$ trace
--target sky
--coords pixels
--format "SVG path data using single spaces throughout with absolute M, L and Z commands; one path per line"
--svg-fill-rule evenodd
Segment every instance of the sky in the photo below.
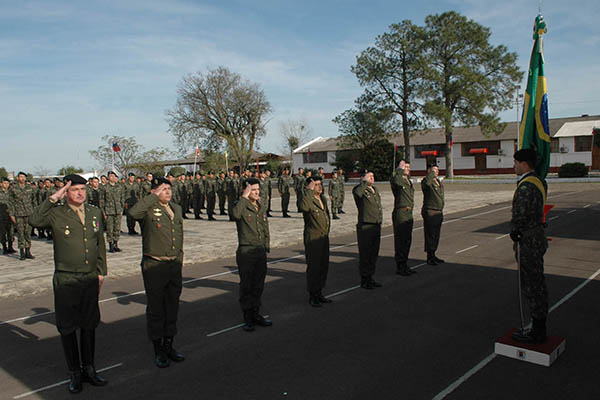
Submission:
M 360 52 L 373 44 L 376 37 L 388 30 L 389 25 L 408 19 L 421 26 L 426 16 L 454 10 L 491 29 L 491 44 L 504 45 L 518 56 L 518 64 L 523 71 L 527 71 L 532 44 L 532 27 L 539 5 L 538 0 L 437 0 L 405 1 L 324 0 L 316 1 L 257 0 L 253 1 L 133 0 L 104 1 L 0 0 L 0 166 L 10 171 L 57 171 L 61 166 L 74 165 L 89 171 L 98 166 L 88 153 L 102 144 L 100 138 L 104 135 L 133 136 L 148 149 L 158 147 L 175 148 L 165 113 L 175 107 L 177 88 L 183 76 L 224 66 L 261 86 L 272 106 L 266 135 L 259 143 L 260 151 L 281 153 L 280 123 L 289 120 L 306 120 L 314 136 L 336 137 L 339 131 L 331 119 L 352 106 L 363 90 L 350 70 Z M 600 29 L 600 3 L 596 0 L 547 0 L 542 2 L 542 11 L 548 27 L 544 42 L 550 118 L 600 114 Z M 499 114 L 504 121 L 516 121 L 518 111 L 514 108 Z

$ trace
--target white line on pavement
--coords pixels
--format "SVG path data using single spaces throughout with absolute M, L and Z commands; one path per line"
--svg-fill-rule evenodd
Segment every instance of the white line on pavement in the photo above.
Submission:
M 570 214 L 576 212 L 575 208 L 574 210 L 570 210 L 567 214 Z
M 583 207 L 584 209 L 590 207 L 591 205 L 592 204 L 588 204 Z
M 39 392 L 59 386 L 60 386 L 69 382 L 69 380 L 64 380 L 59 382 L 37 389 L 13 397 L 13 399 L 20 399 Z M 115 368 L 119 367 L 123 365 L 123 363 L 119 363 L 114 365 L 97 370 L 97 372 L 102 372 Z
M 510 235 L 509 234 L 505 234 L 503 235 L 502 235 L 498 237 L 495 238 L 495 240 L 501 239 L 506 237 Z
M 474 245 L 472 246 L 471 246 L 467 248 L 457 251 L 456 251 L 455 255 L 456 254 L 462 253 L 475 248 L 479 247 L 478 245 Z
M 559 218 L 559 215 L 552 217 L 548 219 L 549 221 Z
M 484 367 L 495 358 L 496 354 L 492 353 L 462 376 L 455 381 L 435 396 L 432 400 L 441 400 L 457 388 L 468 379 Z M 561 299 L 549 309 L 549 313 L 553 311 L 576 294 L 580 290 L 597 277 L 600 273 L 600 268 L 598 270 Z

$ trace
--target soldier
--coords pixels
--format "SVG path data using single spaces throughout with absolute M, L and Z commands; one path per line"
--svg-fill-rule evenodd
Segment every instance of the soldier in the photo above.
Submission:
M 87 193 L 86 196 L 88 203 L 97 207 L 100 208 L 100 190 L 99 188 L 100 182 L 98 177 L 91 177 L 88 181 Z
M 298 168 L 298 173 L 293 177 L 294 183 L 294 189 L 296 196 L 296 203 L 298 212 L 300 212 L 300 208 L 299 206 L 301 199 L 301 198 L 303 191 L 305 178 L 304 173 L 304 169 L 301 167 Z
M 107 239 L 109 243 L 109 252 L 120 252 L 121 250 L 118 246 L 118 241 L 120 237 L 120 230 L 122 213 L 124 208 L 125 200 L 125 194 L 122 187 L 118 183 L 118 178 L 115 172 L 111 171 L 108 174 L 108 183 L 100 190 L 100 207 L 104 215 L 104 219 L 106 220 L 107 234 Z
M 217 192 L 219 201 L 219 205 L 220 215 L 228 215 L 225 211 L 226 197 L 226 184 L 225 173 L 221 172 L 217 181 L 216 180 L 217 186 Z
M 328 194 L 330 198 L 331 202 L 331 211 L 333 215 L 332 219 L 341 219 L 336 215 L 339 210 L 340 187 L 340 183 L 338 179 L 337 170 L 333 170 L 332 176 L 329 182 L 328 189 Z
M 427 254 L 427 264 L 432 265 L 437 265 L 445 262 L 437 257 L 435 253 L 439 245 L 440 233 L 443 220 L 444 194 L 444 188 L 442 182 L 438 179 L 439 169 L 435 164 L 428 165 L 428 174 L 421 182 L 421 186 L 423 194 L 423 205 L 421 213 L 423 218 L 425 245 L 425 251 Z
M 307 289 L 309 293 L 309 304 L 314 307 L 320 307 L 325 303 L 330 303 L 333 301 L 323 296 L 322 291 L 326 283 L 329 265 L 329 246 L 330 216 L 327 204 L 327 199 L 324 193 L 321 176 L 307 178 L 307 183 L 306 192 L 300 205 L 303 213 L 304 223 L 304 242 L 305 254 L 307 265 Z
M 136 177 L 134 173 L 128 173 L 128 179 L 124 186 L 125 188 L 125 210 L 126 210 L 134 206 L 137 202 L 139 200 L 138 195 L 140 189 L 138 185 L 135 181 Z M 128 230 L 128 235 L 137 235 L 138 233 L 135 229 L 136 221 L 128 213 L 126 219 Z
M 200 219 L 204 219 L 200 216 L 201 212 L 202 214 L 200 201 L 201 193 L 204 189 L 203 181 L 202 181 L 200 172 L 195 172 L 195 178 L 193 184 L 193 197 L 192 206 L 194 210 L 195 219 L 199 220 Z
M 517 341 L 531 343 L 544 343 L 546 339 L 546 322 L 548 311 L 548 294 L 544 274 L 544 255 L 548 246 L 543 223 L 545 201 L 547 193 L 547 183 L 535 173 L 536 155 L 535 151 L 530 149 L 522 149 L 514 153 L 514 165 L 515 173 L 520 176 L 513 199 L 510 237 L 514 242 L 514 249 L 519 268 L 522 295 L 528 300 L 532 324 L 531 329 L 520 329 L 513 333 L 512 337 Z
M 182 290 L 183 236 L 183 220 L 181 207 L 171 201 L 171 184 L 167 179 L 161 177 L 153 179 L 151 193 L 128 210 L 128 214 L 137 220 L 141 221 L 142 231 L 142 273 L 147 299 L 146 317 L 148 335 L 153 344 L 155 353 L 155 363 L 157 367 L 164 368 L 169 366 L 169 359 L 176 362 L 184 361 L 184 356 L 173 348 L 173 339 L 177 332 L 177 320 L 179 301 Z
M 10 196 L 9 189 L 10 183 L 7 177 L 2 177 L 0 187 L 0 241 L 2 244 L 3 255 L 7 255 L 15 252 L 13 248 L 12 252 L 12 238 L 11 234 L 12 224 L 10 207 Z
M 268 217 L 272 217 L 271 213 L 272 209 L 271 210 L 272 190 L 271 171 L 266 169 L 265 174 L 265 179 L 267 183 L 268 195 L 268 202 L 267 215 Z
M 56 322 L 70 374 L 69 392 L 76 393 L 82 391 L 82 382 L 88 382 L 94 386 L 104 386 L 108 381 L 96 373 L 94 364 L 95 342 L 95 330 L 100 320 L 100 313 L 98 303 L 99 292 L 107 272 L 105 243 L 102 226 L 102 215 L 99 209 L 86 203 L 86 180 L 79 175 L 71 174 L 64 178 L 67 184 L 43 202 L 34 212 L 30 221 L 34 226 L 52 227 L 54 232 L 54 256 L 55 270 L 53 281 Z M 81 363 L 76 332 L 80 328 Z M 66 197 L 66 203 L 61 205 L 58 201 Z
M 32 186 L 34 194 L 34 205 L 33 203 L 34 208 L 40 205 L 42 201 L 43 193 L 43 186 L 44 188 L 43 180 L 40 180 L 36 183 L 32 183 Z M 45 238 L 45 235 L 43 235 L 43 230 L 37 227 L 37 235 L 35 232 L 36 227 L 31 227 L 31 232 L 30 236 L 33 237 Z
M 339 206 L 338 213 L 341 214 L 346 214 L 343 210 L 343 205 L 345 197 L 344 184 L 345 186 L 345 177 L 344 172 L 342 168 L 338 168 L 338 179 L 340 183 L 340 189 Z
M 382 285 L 373 279 L 380 246 L 382 215 L 382 210 L 380 193 L 374 185 L 374 173 L 365 171 L 361 177 L 361 182 L 353 188 L 353 195 L 358 211 L 357 236 L 359 252 L 359 270 L 361 278 L 361 287 L 365 289 L 372 289 L 376 287 L 381 287 Z
M 289 174 L 289 169 L 285 167 L 282 173 L 278 180 L 278 189 L 281 200 L 281 205 L 283 216 L 283 218 L 288 218 L 292 217 L 288 214 L 289 203 L 290 197 L 290 188 L 293 184 L 292 179 Z
M 185 181 L 186 178 L 185 173 L 179 173 L 176 179 L 175 191 L 179 194 L 176 196 L 178 200 L 177 204 L 181 205 L 182 211 L 182 215 L 183 219 L 187 219 L 186 213 L 188 208 L 187 201 L 188 197 L 187 192 L 187 187 Z
M 399 164 L 391 179 L 391 187 L 394 197 L 394 208 L 392 214 L 392 218 L 394 234 L 394 243 L 396 267 L 396 274 L 404 276 L 409 276 L 416 272 L 408 267 L 407 263 L 412 240 L 414 197 L 414 188 L 410 176 L 410 164 L 402 160 Z
M 238 248 L 236 252 L 236 258 L 240 279 L 240 294 L 239 301 L 245 321 L 243 329 L 249 332 L 255 330 L 254 325 L 265 326 L 272 326 L 272 321 L 260 315 L 261 298 L 263 291 L 267 268 L 267 254 L 270 250 L 268 221 L 266 215 L 266 205 L 259 203 L 259 181 L 254 178 L 248 178 L 244 183 L 243 191 L 240 199 L 233 210 L 233 215 L 236 222 L 238 237 Z
M 101 178 L 101 185 L 104 186 L 107 184 L 108 184 L 108 179 L 106 175 L 101 175 L 100 180 Z
M 266 174 L 263 170 L 262 172 L 258 173 L 259 185 L 259 196 L 261 204 L 264 204 L 267 208 L 267 214 L 268 218 L 270 216 L 268 210 L 269 195 L 268 182 L 266 178 Z
M 31 259 L 35 258 L 31 253 L 30 249 L 31 245 L 29 218 L 33 212 L 34 200 L 34 194 L 31 185 L 26 185 L 26 174 L 20 171 L 17 176 L 17 184 L 10 188 L 10 209 L 11 213 L 10 217 L 12 221 L 16 226 L 17 230 L 18 243 L 20 254 L 20 260 Z
M 192 172 L 187 172 L 186 175 L 185 181 L 186 195 L 187 193 L 186 205 L 185 214 L 189 213 L 192 206 L 193 194 Z
M 214 217 L 214 212 L 216 200 L 217 184 L 215 178 L 214 172 L 210 170 L 208 179 L 206 181 L 206 209 L 208 217 L 208 220 L 213 221 L 217 220 Z
M 235 205 L 239 199 L 240 195 L 240 182 L 239 175 L 234 171 L 230 171 L 230 175 L 231 179 L 229 181 L 227 186 L 228 206 L 228 213 L 230 221 L 235 221 L 232 212 Z
M 153 174 L 149 172 L 146 175 L 146 180 L 142 183 L 140 191 L 141 191 L 140 199 L 145 197 L 150 194 L 151 190 L 151 183 L 153 179 Z

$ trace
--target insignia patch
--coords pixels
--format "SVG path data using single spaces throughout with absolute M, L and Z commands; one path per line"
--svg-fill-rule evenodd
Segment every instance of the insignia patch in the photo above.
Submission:
M 156 208 L 152 211 L 154 211 L 154 216 L 155 216 L 159 217 L 162 216 L 162 210 L 160 208 Z
M 64 234 L 68 236 L 69 234 L 70 236 L 70 233 L 69 226 L 66 226 L 65 229 Z
M 159 222 L 157 225 L 157 228 L 161 228 L 161 224 Z

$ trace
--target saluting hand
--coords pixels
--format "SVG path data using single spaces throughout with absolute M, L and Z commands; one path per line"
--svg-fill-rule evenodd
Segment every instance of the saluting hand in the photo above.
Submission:
M 315 181 L 311 181 L 307 186 L 308 191 L 309 190 L 313 190 L 314 192 L 315 185 Z
M 151 193 L 157 195 L 155 196 L 160 196 L 160 195 L 165 189 L 167 185 L 164 183 L 163 183 L 156 188 L 151 190 Z
M 251 185 L 247 184 L 242 193 L 242 197 L 246 199 L 248 199 L 251 191 Z
M 50 200 L 54 202 L 61 200 L 65 197 L 67 191 L 70 187 L 72 182 L 71 181 L 67 181 L 67 183 L 57 191 L 57 192 L 50 196 Z

